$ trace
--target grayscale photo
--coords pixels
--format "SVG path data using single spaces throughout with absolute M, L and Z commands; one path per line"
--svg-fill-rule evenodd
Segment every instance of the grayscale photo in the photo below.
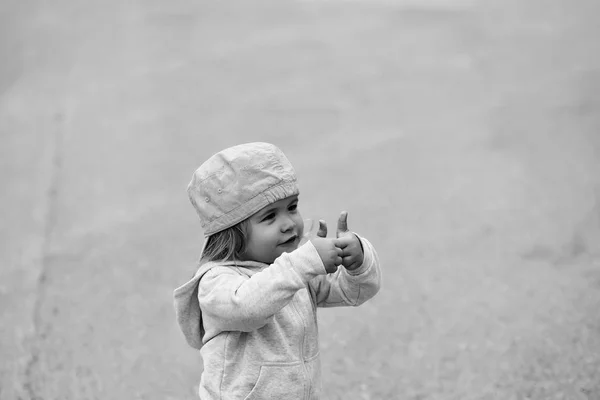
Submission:
M 600 5 L 596 0 L 261 0 L 255 1 L 159 0 L 0 0 L 0 400 L 600 400 Z

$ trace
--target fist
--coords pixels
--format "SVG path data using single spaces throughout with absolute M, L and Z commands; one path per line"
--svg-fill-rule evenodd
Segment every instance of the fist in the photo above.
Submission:
M 312 239 L 311 238 L 311 242 L 316 249 L 323 263 L 327 273 L 331 273 L 337 271 L 338 266 L 342 264 L 342 249 L 336 247 L 335 242 L 338 239 L 329 239 L 319 236 Z
M 336 235 L 338 239 L 335 239 L 335 245 L 342 250 L 341 256 L 342 258 L 342 265 L 348 270 L 353 270 L 359 268 L 362 264 L 364 260 L 364 254 L 362 246 L 359 239 L 355 234 L 348 230 L 347 219 L 348 213 L 344 210 L 339 217 Z

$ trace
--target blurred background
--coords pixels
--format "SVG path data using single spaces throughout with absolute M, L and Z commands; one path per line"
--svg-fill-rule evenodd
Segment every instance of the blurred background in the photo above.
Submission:
M 186 187 L 194 170 L 208 157 L 223 148 L 248 141 L 269 141 L 279 146 L 295 166 L 301 184 L 301 210 L 305 218 L 327 219 L 332 236 L 340 210 L 349 210 L 349 228 L 370 239 L 379 252 L 384 275 L 382 292 L 360 308 L 319 311 L 325 395 L 330 399 L 600 399 L 600 3 L 594 0 L 413 0 L 143 1 L 1 0 L 0 5 L 0 400 L 118 399 L 195 399 L 202 366 L 199 355 L 187 346 L 175 322 L 171 291 L 192 276 L 203 238 L 198 219 L 187 198 Z

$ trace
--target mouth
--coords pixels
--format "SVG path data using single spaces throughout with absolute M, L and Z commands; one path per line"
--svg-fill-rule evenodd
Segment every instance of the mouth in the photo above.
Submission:
M 288 246 L 296 243 L 297 239 L 298 239 L 298 235 L 294 235 L 289 238 L 289 239 L 285 241 L 280 243 L 279 245 L 282 246 Z

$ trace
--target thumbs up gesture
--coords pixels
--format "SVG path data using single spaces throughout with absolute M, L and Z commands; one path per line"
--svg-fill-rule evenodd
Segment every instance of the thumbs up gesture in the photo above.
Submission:
M 309 226 L 308 230 L 304 235 L 306 240 L 310 240 L 320 256 L 327 273 L 333 273 L 337 271 L 338 266 L 342 264 L 342 257 L 341 259 L 342 250 L 336 246 L 336 239 L 327 239 L 327 226 L 325 220 L 318 220 L 318 230 L 315 235 L 313 231 L 314 224 L 312 220 L 306 220 L 304 224 Z
M 357 236 L 352 232 L 348 230 L 347 218 L 349 214 L 345 211 L 342 211 L 338 220 L 336 235 L 337 237 L 335 243 L 338 248 L 342 249 L 341 258 L 342 256 L 342 265 L 348 270 L 354 270 L 360 267 L 364 260 L 364 254 L 362 246 Z

